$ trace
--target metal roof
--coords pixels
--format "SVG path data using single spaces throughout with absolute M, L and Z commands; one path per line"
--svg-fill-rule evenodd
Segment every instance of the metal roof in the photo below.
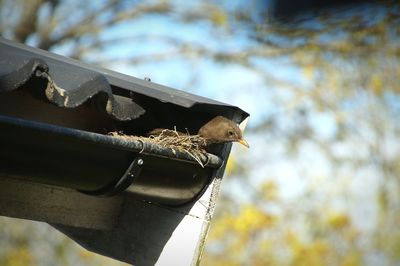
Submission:
M 151 82 L 87 64 L 42 50 L 0 38 L 0 91 L 16 90 L 33 76 L 40 76 L 49 80 L 45 94 L 49 100 L 61 107 L 77 107 L 93 96 L 103 94 L 107 96 L 106 110 L 110 115 L 118 120 L 130 120 L 138 117 L 147 111 L 140 104 L 133 101 L 124 101 L 115 96 L 114 88 L 122 89 L 126 93 L 131 92 L 156 99 L 164 103 L 169 103 L 186 108 L 200 107 L 216 109 L 216 114 L 227 114 L 240 113 L 241 121 L 249 115 L 245 112 L 234 106 L 164 86 Z

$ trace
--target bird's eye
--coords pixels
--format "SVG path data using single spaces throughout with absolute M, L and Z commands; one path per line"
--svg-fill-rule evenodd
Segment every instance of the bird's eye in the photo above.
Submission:
M 229 136 L 233 136 L 234 134 L 234 132 L 230 130 L 229 129 L 228 134 Z

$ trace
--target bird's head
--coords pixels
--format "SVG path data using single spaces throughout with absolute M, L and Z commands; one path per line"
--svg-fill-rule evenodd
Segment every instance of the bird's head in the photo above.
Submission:
M 238 142 L 245 146 L 249 148 L 249 144 L 247 142 L 243 137 L 242 132 L 238 125 L 232 121 L 226 118 L 221 116 L 217 116 L 200 128 L 198 135 L 202 137 L 207 140 L 210 144 L 215 143 L 234 142 Z

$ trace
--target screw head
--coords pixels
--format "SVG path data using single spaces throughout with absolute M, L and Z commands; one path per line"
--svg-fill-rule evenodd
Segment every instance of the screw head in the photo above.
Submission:
M 141 159 L 141 158 L 137 160 L 137 165 L 141 166 L 141 164 L 142 166 L 144 162 L 143 159 Z

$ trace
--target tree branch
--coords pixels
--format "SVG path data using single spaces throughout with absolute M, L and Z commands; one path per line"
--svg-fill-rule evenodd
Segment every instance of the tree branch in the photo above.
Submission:
M 122 12 L 117 13 L 109 19 L 102 22 L 95 20 L 99 15 L 114 8 L 119 4 L 119 0 L 111 0 L 99 9 L 92 12 L 82 19 L 78 21 L 66 31 L 55 38 L 50 37 L 51 33 L 62 19 L 55 19 L 49 26 L 47 30 L 43 31 L 41 37 L 42 41 L 39 43 L 38 47 L 42 49 L 49 50 L 51 46 L 66 40 L 80 37 L 86 34 L 93 34 L 98 32 L 102 29 L 112 26 L 122 21 L 135 18 L 141 15 L 153 13 L 164 13 L 170 10 L 169 4 L 162 1 L 154 4 L 144 4 L 132 7 L 132 8 Z
M 29 36 L 31 34 L 35 32 L 36 31 L 37 19 L 37 14 L 40 7 L 44 2 L 47 2 L 44 0 L 33 0 L 31 1 L 27 1 L 25 5 L 23 6 L 21 16 L 19 22 L 16 26 L 14 30 L 14 37 L 16 41 L 24 43 Z

